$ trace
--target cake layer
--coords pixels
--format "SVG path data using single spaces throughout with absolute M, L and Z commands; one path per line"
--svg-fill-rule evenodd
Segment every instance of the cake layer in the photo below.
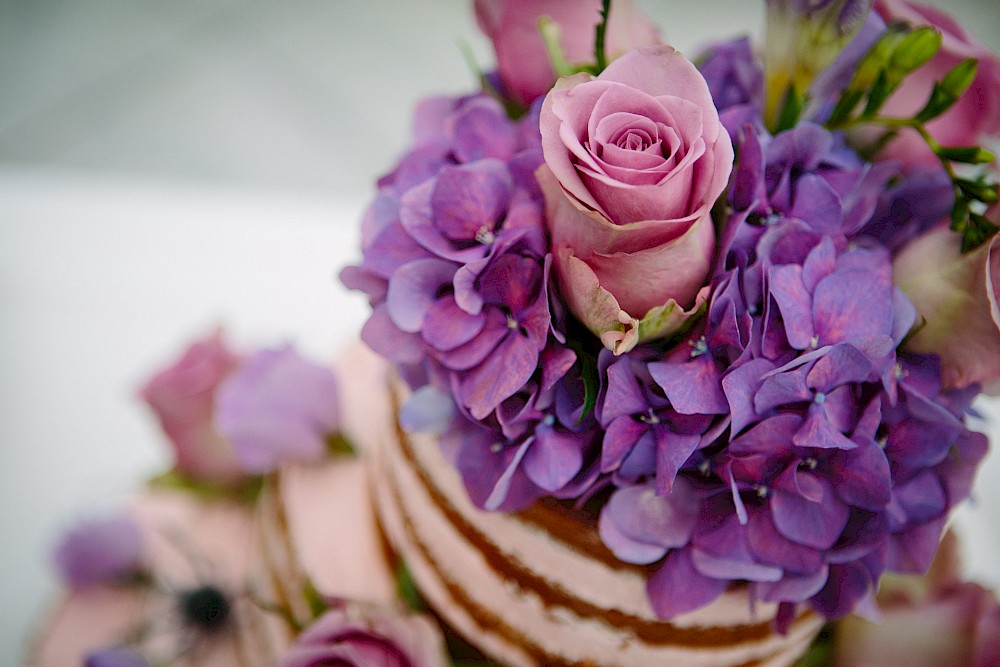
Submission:
M 397 428 L 381 441 L 375 478 L 380 516 L 391 542 L 406 560 L 419 587 L 439 613 L 473 644 L 492 656 L 510 665 L 625 665 L 645 664 L 724 665 L 791 665 L 815 635 L 823 622 L 810 612 L 802 612 L 786 637 L 770 631 L 775 605 L 758 604 L 752 612 L 743 588 L 734 589 L 707 607 L 664 623 L 656 618 L 645 594 L 646 569 L 617 561 L 600 542 L 592 525 L 582 524 L 558 505 L 541 503 L 518 515 L 478 511 L 469 501 L 459 476 L 443 457 L 434 439 L 409 436 Z

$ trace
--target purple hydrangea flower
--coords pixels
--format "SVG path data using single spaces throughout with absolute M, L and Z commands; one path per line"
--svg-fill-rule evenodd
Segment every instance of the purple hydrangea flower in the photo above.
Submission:
M 621 486 L 655 476 L 658 493 L 669 493 L 676 475 L 696 450 L 711 444 L 718 435 L 716 415 L 726 414 L 728 408 L 721 387 L 721 375 L 702 338 L 696 338 L 661 360 L 652 349 L 615 357 L 602 351 L 599 374 L 607 381 L 599 399 L 597 417 L 604 431 L 601 459 L 601 472 L 612 473 Z
M 111 648 L 95 651 L 90 653 L 85 657 L 84 667 L 150 667 L 150 663 L 140 654 L 128 648 Z
M 467 419 L 457 421 L 454 429 L 445 436 L 446 441 L 455 442 L 456 463 L 472 499 L 479 507 L 508 510 L 523 508 L 541 496 L 576 497 L 591 487 L 597 476 L 597 449 L 598 431 L 592 415 L 582 416 L 583 393 L 579 377 L 569 372 L 577 359 L 573 352 L 560 346 L 551 346 L 542 352 L 537 374 L 519 392 L 502 402 L 491 419 L 477 423 Z
M 215 423 L 218 430 L 232 445 L 241 466 L 249 473 L 264 473 L 275 469 L 281 462 L 290 460 L 311 461 L 320 459 L 326 451 L 326 438 L 337 430 L 339 422 L 337 381 L 331 370 L 305 360 L 290 346 L 260 351 L 247 360 L 220 386 L 216 399 Z
M 745 123 L 760 123 L 760 114 L 763 107 L 763 89 L 764 74 L 762 65 L 755 56 L 749 38 L 743 37 L 711 46 L 695 60 L 701 73 L 705 79 L 719 113 L 720 120 L 734 139 Z
M 83 588 L 96 585 L 120 582 L 142 571 L 144 564 L 142 537 L 138 525 L 128 516 L 122 515 L 109 518 L 81 522 L 65 534 L 54 552 L 55 563 L 65 583 L 74 588 Z
M 859 233 L 875 238 L 894 254 L 912 240 L 948 218 L 954 202 L 954 188 L 946 172 L 937 166 L 933 168 L 918 166 L 910 171 L 905 178 L 887 188 L 879 195 L 877 207 L 868 223 L 861 229 Z
M 439 430 L 450 419 L 441 441 L 458 443 L 451 452 L 477 504 L 494 508 L 520 507 L 545 493 L 563 493 L 590 464 L 593 435 L 567 416 L 573 409 L 562 380 L 576 360 L 558 329 L 563 317 L 550 301 L 548 242 L 543 223 L 543 197 L 533 173 L 542 164 L 537 104 L 521 121 L 511 121 L 496 101 L 484 96 L 425 102 L 418 110 L 417 145 L 380 184 L 380 193 L 370 207 L 363 228 L 363 260 L 341 272 L 346 285 L 367 292 L 374 310 L 361 337 L 393 362 L 418 394 L 429 385 L 438 397 L 450 395 L 454 413 L 442 408 L 441 399 L 422 407 L 417 402 L 403 414 L 412 427 Z

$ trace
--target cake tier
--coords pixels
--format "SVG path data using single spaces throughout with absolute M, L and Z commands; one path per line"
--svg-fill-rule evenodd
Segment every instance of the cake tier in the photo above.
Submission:
M 802 610 L 786 636 L 774 634 L 771 624 L 777 606 L 759 603 L 751 610 L 744 588 L 736 587 L 705 608 L 665 622 L 656 618 L 645 592 L 647 569 L 619 562 L 600 542 L 593 522 L 558 503 L 539 503 L 526 511 L 512 514 L 482 512 L 471 504 L 458 474 L 442 455 L 435 439 L 406 434 L 394 424 L 394 406 L 368 396 L 369 446 L 375 445 L 374 474 L 378 512 L 391 545 L 405 560 L 422 594 L 452 627 L 488 655 L 508 665 L 625 665 L 668 664 L 699 666 L 790 665 L 800 656 L 823 624 L 821 618 Z M 373 422 L 394 425 L 386 429 L 372 426 Z M 384 375 L 385 367 L 371 370 Z

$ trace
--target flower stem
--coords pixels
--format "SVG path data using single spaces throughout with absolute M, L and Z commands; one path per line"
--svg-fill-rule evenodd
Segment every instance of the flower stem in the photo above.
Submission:
M 604 70 L 607 64 L 607 58 L 605 46 L 607 24 L 608 22 L 611 5 L 611 0 L 602 0 L 601 19 L 596 28 L 595 41 L 595 54 L 596 68 L 598 73 Z

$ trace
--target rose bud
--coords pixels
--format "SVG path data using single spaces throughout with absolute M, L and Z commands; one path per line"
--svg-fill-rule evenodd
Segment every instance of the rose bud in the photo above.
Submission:
M 152 377 L 140 391 L 140 395 L 155 413 L 174 450 L 176 471 L 203 481 L 232 482 L 243 478 L 244 474 L 240 468 L 230 444 L 216 431 L 212 423 L 216 390 L 222 382 L 240 364 L 240 357 L 227 348 L 220 331 L 215 331 L 210 336 L 191 345 L 177 362 Z
M 601 2 L 597 0 L 475 0 L 475 10 L 480 29 L 491 39 L 496 54 L 499 76 L 507 94 L 516 101 L 526 106 L 549 90 L 556 78 L 539 27 L 539 19 L 544 16 L 559 26 L 563 53 L 569 63 L 590 62 L 594 56 L 595 29 L 600 19 Z M 606 49 L 612 57 L 638 47 L 660 43 L 657 29 L 638 9 L 634 0 L 616 0 L 610 12 L 606 36 Z
M 941 358 L 942 374 L 945 388 L 962 387 L 975 383 L 982 384 L 987 392 L 993 393 L 1000 389 L 1000 308 L 997 303 L 1000 292 L 1000 244 L 997 237 L 973 251 L 964 254 L 960 253 L 960 237 L 945 226 L 934 229 L 912 241 L 904 247 L 893 263 L 894 280 L 912 301 L 925 323 L 906 343 L 906 348 L 914 352 L 938 354 Z
M 662 337 L 677 329 L 704 297 L 700 295 L 713 261 L 715 240 L 710 210 L 727 185 L 734 158 L 730 137 L 721 124 L 705 79 L 685 57 L 667 45 L 634 50 L 610 64 L 597 78 L 584 73 L 561 79 L 544 100 L 540 120 L 545 165 L 537 173 L 545 195 L 558 284 L 571 311 L 610 349 L 619 355 L 644 340 Z
M 913 27 L 929 25 L 942 33 L 941 49 L 929 62 L 907 77 L 883 107 L 881 114 L 892 117 L 911 117 L 921 109 L 930 97 L 934 82 L 942 79 L 947 72 L 964 60 L 971 58 L 978 59 L 977 73 L 971 85 L 948 111 L 928 123 L 926 127 L 938 142 L 946 146 L 970 146 L 982 144 L 983 138 L 1000 133 L 1000 58 L 967 33 L 954 18 L 934 7 L 905 0 L 876 0 L 874 10 L 888 23 L 903 22 Z M 880 159 L 901 159 L 906 165 L 925 164 L 937 165 L 938 160 L 916 132 L 903 129 L 879 154 Z
M 350 604 L 345 607 L 328 611 L 304 631 L 280 663 L 281 667 L 320 667 L 324 665 L 343 665 L 347 667 L 363 667 L 369 665 L 380 665 L 386 667 L 443 667 L 450 663 L 446 658 L 443 638 L 438 628 L 429 617 L 413 614 L 405 615 L 389 608 L 366 605 Z

